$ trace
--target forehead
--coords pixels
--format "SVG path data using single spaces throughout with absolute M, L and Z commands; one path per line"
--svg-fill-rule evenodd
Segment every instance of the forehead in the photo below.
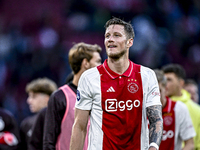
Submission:
M 125 33 L 124 28 L 124 26 L 122 25 L 111 25 L 109 26 L 108 26 L 105 32 L 105 34 L 110 33 L 117 32 L 121 33 Z
M 178 79 L 178 78 L 175 73 L 165 73 L 165 77 L 167 78 L 174 79 Z
M 31 91 L 27 93 L 29 94 L 27 95 L 32 96 L 38 96 L 36 97 L 44 95 L 46 94 L 38 92 L 33 92 Z

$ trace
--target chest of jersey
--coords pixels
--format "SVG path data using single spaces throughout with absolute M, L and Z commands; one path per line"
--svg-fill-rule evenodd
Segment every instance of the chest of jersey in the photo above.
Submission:
M 100 72 L 101 76 L 100 80 L 101 84 L 101 103 L 103 114 L 102 119 L 103 117 L 102 124 L 102 129 L 104 133 L 104 143 L 103 147 L 110 148 L 108 149 L 113 149 L 117 148 L 124 149 L 124 145 L 127 149 L 138 148 L 140 145 L 140 141 L 137 139 L 140 139 L 141 129 L 142 112 L 143 94 L 141 76 L 139 72 L 132 72 L 131 76 L 126 76 L 122 75 L 115 78 L 111 78 L 103 69 Z
M 140 109 L 142 105 L 142 88 L 139 80 L 134 77 L 128 77 L 120 76 L 117 78 L 109 80 L 103 79 L 101 81 L 102 101 L 102 107 L 104 111 L 109 112 L 121 112 L 121 113 L 125 112 L 129 112 Z
M 175 134 L 175 113 L 174 108 L 176 103 L 171 101 L 169 101 L 168 100 L 167 105 L 168 110 L 166 112 L 166 106 L 164 109 L 162 113 L 163 121 L 163 133 L 162 140 L 160 145 L 160 149 L 163 150 L 174 150 Z

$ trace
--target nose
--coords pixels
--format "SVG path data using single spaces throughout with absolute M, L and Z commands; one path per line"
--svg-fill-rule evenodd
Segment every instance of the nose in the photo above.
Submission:
M 113 36 L 109 36 L 108 41 L 109 42 L 113 42 Z
M 30 104 L 31 102 L 31 98 L 29 96 L 27 99 L 27 103 Z

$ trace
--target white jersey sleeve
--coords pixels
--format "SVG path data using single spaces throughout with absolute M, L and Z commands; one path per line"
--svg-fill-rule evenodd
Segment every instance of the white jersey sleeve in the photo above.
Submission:
M 95 83 L 97 83 L 98 82 L 94 81 L 96 78 L 100 78 L 99 73 L 96 67 L 94 68 L 92 68 L 85 71 L 81 76 L 78 83 L 77 94 L 77 98 L 75 107 L 79 109 L 86 110 L 91 110 L 92 106 L 92 104 L 94 97 Z
M 155 105 L 161 105 L 160 96 L 160 92 L 157 79 L 154 71 L 146 67 L 142 66 L 141 67 L 141 72 L 143 88 L 143 93 L 144 99 L 146 102 L 146 107 L 152 106 Z
M 179 101 L 177 101 L 177 103 L 175 107 L 175 111 L 176 115 L 175 113 L 176 122 L 175 127 L 176 125 L 176 131 L 180 131 L 178 132 L 180 133 L 176 132 L 177 135 L 174 135 L 177 137 L 176 140 L 178 137 L 178 136 L 182 139 L 179 140 L 183 141 L 187 140 L 195 136 L 196 134 L 194 128 L 192 124 L 192 121 L 188 110 L 185 104 Z M 178 141 L 176 142 L 181 142 L 179 141 Z

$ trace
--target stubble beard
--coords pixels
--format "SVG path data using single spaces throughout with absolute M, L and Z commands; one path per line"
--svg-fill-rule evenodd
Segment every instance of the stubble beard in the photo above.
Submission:
M 127 53 L 127 50 L 124 49 L 124 50 L 118 53 L 115 53 L 109 54 L 106 52 L 108 57 L 112 59 L 117 60 L 121 58 L 121 57 Z

